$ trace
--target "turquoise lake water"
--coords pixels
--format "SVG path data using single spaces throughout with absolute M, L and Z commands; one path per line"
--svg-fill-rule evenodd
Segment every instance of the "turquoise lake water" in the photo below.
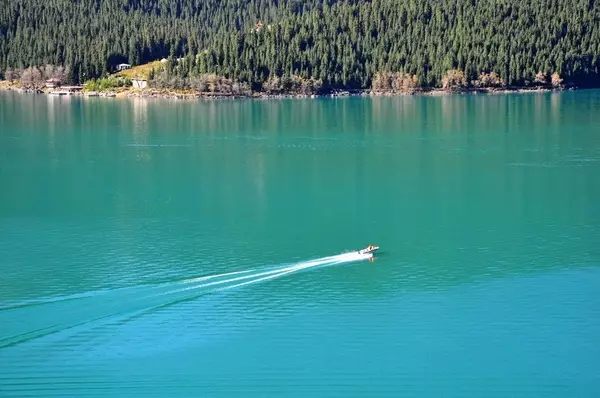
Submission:
M 186 102 L 163 100 L 51 97 L 0 92 L 0 396 L 68 396 L 321 397 L 600 397 L 600 91 L 513 95 Z M 374 262 L 347 253 L 372 243 L 382 246 Z

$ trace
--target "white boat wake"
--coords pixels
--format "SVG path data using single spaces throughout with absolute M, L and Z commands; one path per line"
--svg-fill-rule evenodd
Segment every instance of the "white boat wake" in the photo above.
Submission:
M 197 289 L 208 288 L 217 286 L 219 290 L 231 289 L 264 281 L 277 278 L 304 270 L 321 266 L 327 266 L 365 260 L 373 257 L 371 253 L 362 254 L 355 252 L 351 252 L 334 256 L 330 256 L 289 265 L 284 265 L 269 270 L 257 269 L 220 274 L 195 278 L 183 281 L 180 283 L 192 285 L 186 287 L 161 293 L 160 295 L 170 294 Z M 194 282 L 203 282 L 214 279 L 214 281 L 205 283 L 194 284 Z M 228 276 L 234 276 L 230 278 L 224 278 Z
M 370 259 L 374 254 L 357 251 L 295 263 L 237 271 L 161 283 L 92 291 L 57 297 L 43 298 L 7 305 L 0 307 L 0 323 L 6 326 L 4 333 L 0 333 L 0 348 L 13 346 L 50 336 L 64 338 L 82 331 L 112 322 L 123 322 L 184 301 L 194 300 L 203 295 L 246 286 L 291 275 L 303 271 Z M 29 319 L 28 323 L 11 324 L 9 320 L 18 315 Z M 39 310 L 50 316 L 39 317 Z

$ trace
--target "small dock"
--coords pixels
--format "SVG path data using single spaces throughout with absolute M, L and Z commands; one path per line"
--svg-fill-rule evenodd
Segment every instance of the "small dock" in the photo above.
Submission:
M 50 95 L 57 96 L 61 96 L 77 94 L 81 93 L 83 86 L 63 86 L 58 88 L 57 88 L 49 92 Z

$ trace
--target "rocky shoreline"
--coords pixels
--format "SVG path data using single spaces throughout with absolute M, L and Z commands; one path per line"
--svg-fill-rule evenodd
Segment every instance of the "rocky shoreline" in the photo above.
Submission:
M 151 89 L 139 90 L 131 90 L 125 91 L 116 95 L 117 97 L 136 98 L 147 98 L 188 99 L 281 99 L 308 98 L 330 98 L 355 96 L 365 97 L 394 96 L 411 96 L 424 95 L 433 96 L 467 94 L 503 94 L 524 93 L 545 92 L 575 90 L 576 87 L 506 87 L 504 88 L 468 88 L 460 90 L 448 90 L 439 88 L 429 89 L 419 89 L 411 92 L 389 91 L 375 91 L 370 89 L 358 90 L 335 90 L 330 92 L 310 94 L 288 93 L 277 93 L 253 92 L 249 94 L 207 93 L 196 92 L 194 93 L 181 93 L 164 90 L 155 90 Z
M 465 94 L 503 94 L 526 93 L 576 90 L 577 88 L 572 86 L 568 87 L 564 86 L 558 87 L 549 86 L 519 87 L 476 88 L 472 87 L 451 90 L 438 88 L 416 89 L 409 92 L 395 91 L 378 91 L 369 89 L 359 90 L 333 90 L 329 92 L 311 94 L 289 93 L 275 93 L 255 92 L 239 94 L 208 92 L 175 91 L 164 89 L 160 90 L 151 88 L 143 89 L 120 88 L 115 91 L 98 92 L 82 91 L 68 91 L 59 89 L 39 89 L 23 88 L 5 81 L 0 81 L 0 90 L 11 91 L 22 93 L 44 94 L 48 95 L 90 97 L 127 98 L 170 99 L 188 100 L 217 99 L 280 99 L 303 98 L 331 98 L 353 96 L 369 97 L 388 96 L 409 96 L 422 95 L 435 96 Z

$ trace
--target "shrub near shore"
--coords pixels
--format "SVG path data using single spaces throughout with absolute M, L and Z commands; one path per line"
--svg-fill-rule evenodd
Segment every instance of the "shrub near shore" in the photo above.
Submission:
M 213 73 L 201 73 L 200 58 L 190 56 L 176 60 L 172 58 L 151 68 L 146 75 L 140 77 L 147 79 L 149 89 L 193 92 L 204 94 L 230 96 L 302 96 L 327 95 L 340 91 L 324 85 L 323 80 L 312 77 L 307 78 L 299 75 L 269 75 L 264 82 L 251 84 Z M 443 74 L 440 87 L 427 87 L 419 75 L 405 72 L 385 71 L 376 72 L 372 78 L 371 87 L 352 91 L 359 92 L 370 92 L 374 94 L 413 94 L 427 92 L 458 92 L 533 89 L 564 89 L 563 80 L 557 72 L 552 73 L 538 72 L 534 81 L 524 81 L 524 85 L 509 87 L 499 74 L 493 71 L 480 73 L 477 79 L 469 80 L 464 70 L 452 69 Z
M 251 84 L 212 73 L 199 73 L 196 60 L 190 57 L 176 59 L 171 59 L 140 66 L 100 78 L 87 80 L 83 87 L 83 92 L 117 93 L 130 96 L 140 96 L 193 97 L 197 96 L 222 97 L 271 97 L 294 96 L 335 95 L 340 91 L 323 87 L 322 79 L 306 78 L 297 75 L 270 76 L 261 84 Z M 564 89 L 563 79 L 557 72 L 551 73 L 538 72 L 532 82 L 526 81 L 524 86 L 510 87 L 495 71 L 480 73 L 476 79 L 469 80 L 463 70 L 451 69 L 442 76 L 441 87 L 428 87 L 421 85 L 422 81 L 418 75 L 405 72 L 380 71 L 373 75 L 371 88 L 352 91 L 361 94 L 387 95 L 429 93 L 447 93 L 531 90 L 550 89 Z M 47 91 L 43 85 L 50 80 L 58 87 L 68 79 L 69 67 L 47 65 L 43 67 L 31 67 L 24 70 L 8 69 L 4 75 L 10 80 L 4 86 L 16 88 L 25 91 Z M 136 89 L 131 86 L 134 79 L 147 80 L 147 89 Z
M 119 76 L 109 76 L 111 77 L 90 80 L 85 83 L 83 89 L 85 91 L 108 91 L 113 90 L 120 87 L 129 87 L 133 84 L 130 78 Z
M 17 69 L 10 68 L 5 71 L 5 79 L 10 85 L 17 86 L 25 90 L 34 91 L 41 91 L 49 81 L 58 86 L 65 83 L 68 79 L 69 69 L 68 67 L 58 66 L 48 64 L 42 67 L 34 66 L 23 69 Z

